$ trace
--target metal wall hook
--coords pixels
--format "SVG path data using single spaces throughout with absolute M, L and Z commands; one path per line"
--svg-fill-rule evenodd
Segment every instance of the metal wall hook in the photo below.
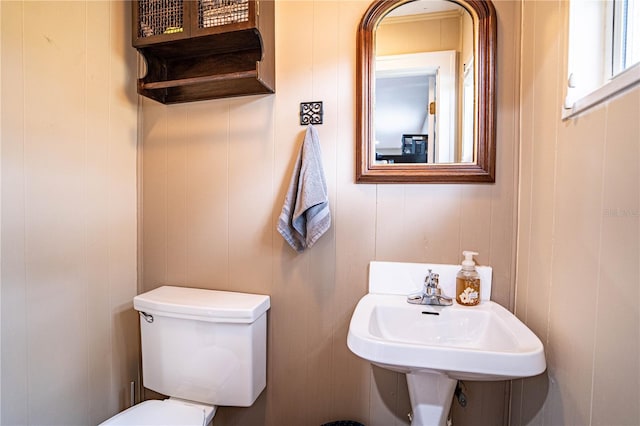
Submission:
M 323 101 L 317 101 L 315 102 L 304 102 L 300 103 L 300 125 L 317 124 L 323 124 Z

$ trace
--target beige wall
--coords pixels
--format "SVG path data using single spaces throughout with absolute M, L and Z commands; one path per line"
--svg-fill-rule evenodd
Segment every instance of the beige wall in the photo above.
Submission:
M 412 20 L 405 17 L 385 18 L 376 30 L 376 54 L 383 55 L 403 54 L 436 51 L 454 50 L 461 53 L 460 61 L 464 61 L 472 54 L 474 31 L 471 14 L 465 11 L 458 15 L 454 12 L 434 13 L 421 19 Z
M 373 260 L 459 263 L 463 248 L 480 251 L 479 262 L 494 266 L 494 299 L 506 306 L 511 304 L 515 254 L 518 102 L 519 18 L 519 2 L 497 1 L 500 36 L 498 58 L 498 136 L 497 183 L 488 185 L 355 185 L 355 40 L 357 26 L 370 1 L 356 1 L 279 1 L 276 6 L 277 91 L 275 95 L 243 97 L 169 106 L 144 99 L 142 109 L 143 284 L 144 291 L 166 284 L 270 294 L 272 299 L 268 331 L 268 388 L 252 408 L 221 408 L 215 418 L 216 425 L 317 425 L 336 419 L 356 419 L 370 426 L 406 424 L 409 405 L 404 377 L 372 366 L 351 354 L 346 345 L 347 328 L 355 304 L 367 292 L 367 266 Z M 333 218 L 332 228 L 308 251 L 298 256 L 284 241 L 275 229 L 294 161 L 304 134 L 297 115 L 300 101 L 324 101 L 324 125 L 318 126 Z M 457 425 L 502 424 L 506 383 L 470 384 L 468 409 L 456 411 Z
M 2 326 L 2 275 L 2 244 L 0 243 L 0 423 L 2 423 L 2 387 L 1 383 L 2 375 L 1 369 L 2 363 L 2 341 L 1 334 Z M 0 242 L 2 241 L 2 211 L 3 213 L 2 204 L 2 194 L 1 190 L 2 186 L 2 136 L 2 132 L 0 129 Z M 2 95 L 2 56 L 1 52 L 2 40 L 1 21 L 2 23 L 2 5 L 0 5 L 0 125 L 2 122 L 2 101 L 1 103 Z
M 346 333 L 353 306 L 366 291 L 366 270 L 369 260 L 456 262 L 463 247 L 481 251 L 480 262 L 494 266 L 494 301 L 511 306 L 516 215 L 517 140 L 521 138 L 516 311 L 547 345 L 548 374 L 513 383 L 511 424 L 638 424 L 640 392 L 638 286 L 640 89 L 634 90 L 568 123 L 559 121 L 564 76 L 566 2 L 496 2 L 499 23 L 498 180 L 495 185 L 355 185 L 353 181 L 355 28 L 368 3 L 364 1 L 279 1 L 277 8 L 277 94 L 165 107 L 144 99 L 140 127 L 143 144 L 143 289 L 166 283 L 270 294 L 268 390 L 252 409 L 220 409 L 215 424 L 314 424 L 349 417 L 371 425 L 403 424 L 409 406 L 402 376 L 369 366 L 346 349 Z M 135 293 L 136 223 L 136 122 L 127 6 L 117 2 L 1 2 L 1 219 L 1 424 L 94 424 L 126 405 L 128 383 L 137 373 L 137 327 L 130 300 Z M 319 127 L 334 220 L 332 229 L 307 253 L 295 256 L 274 229 L 303 130 L 296 122 L 299 101 L 324 100 L 325 124 Z M 456 424 L 497 424 L 503 420 L 505 384 L 471 384 L 467 410 L 455 407 Z M 523 58 L 519 64 L 521 31 Z
M 640 425 L 640 316 L 639 312 L 640 206 L 640 88 L 636 88 L 574 119 L 564 122 L 560 120 L 566 72 L 566 27 L 568 2 L 563 1 L 523 2 L 522 49 L 522 108 L 520 198 L 516 312 L 538 335 L 546 346 L 548 369 L 545 375 L 513 383 L 512 425 Z
M 1 16 L 2 150 L 1 160 L 2 181 L 1 344 L 1 424 L 95 425 L 126 405 L 130 380 L 136 379 L 138 354 L 137 319 L 130 302 L 136 291 L 136 97 L 132 71 L 135 67 L 135 56 L 130 47 L 129 3 L 123 2 L 88 1 L 84 2 L 4 2 L 0 3 Z
M 376 31 L 376 55 L 389 55 L 454 50 L 458 52 L 462 51 L 462 34 L 461 30 L 462 16 L 452 16 L 452 13 L 441 13 L 427 19 L 409 20 L 405 18 L 387 19 Z
M 2 248 L 3 244 L 0 244 L 0 423 L 2 423 Z M 2 32 L 1 28 L 2 24 L 2 5 L 0 5 L 0 124 L 2 124 L 2 86 L 4 86 L 2 78 Z M 2 132 L 0 129 L 0 242 L 2 241 L 2 165 Z

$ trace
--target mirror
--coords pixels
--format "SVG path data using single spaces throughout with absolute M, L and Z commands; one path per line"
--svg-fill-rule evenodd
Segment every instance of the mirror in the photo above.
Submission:
M 358 30 L 357 111 L 356 182 L 364 183 L 495 182 L 495 107 L 494 103 L 496 26 L 495 10 L 489 0 L 450 1 L 446 0 L 378 0 L 365 13 Z

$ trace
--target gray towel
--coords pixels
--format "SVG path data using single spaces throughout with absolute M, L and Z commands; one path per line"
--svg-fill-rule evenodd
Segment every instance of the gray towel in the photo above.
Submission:
M 277 228 L 280 233 L 293 249 L 300 253 L 315 243 L 329 228 L 331 224 L 331 219 L 327 189 L 321 158 L 321 152 L 317 130 L 310 124 L 306 132 L 305 138 L 295 164 L 290 184 L 279 219 Z

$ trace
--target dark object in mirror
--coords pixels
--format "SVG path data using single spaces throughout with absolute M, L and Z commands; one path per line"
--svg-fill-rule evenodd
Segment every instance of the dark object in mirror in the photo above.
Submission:
M 369 7 L 358 28 L 357 45 L 357 115 L 356 182 L 361 183 L 440 183 L 495 182 L 495 77 L 496 19 L 494 7 L 490 0 L 461 0 L 457 1 L 439 0 L 440 4 L 455 4 L 471 16 L 473 21 L 473 52 L 471 66 L 474 83 L 469 92 L 473 94 L 470 102 L 472 119 L 469 123 L 453 125 L 459 128 L 465 127 L 473 137 L 473 159 L 461 160 L 459 155 L 449 162 L 437 161 L 445 152 L 434 153 L 440 145 L 429 133 L 429 143 L 424 144 L 424 161 L 421 152 L 416 155 L 414 144 L 419 140 L 405 140 L 403 134 L 403 139 L 394 152 L 386 152 L 382 149 L 376 149 L 376 110 L 376 63 L 382 59 L 388 61 L 388 57 L 377 57 L 376 46 L 376 33 L 382 20 L 401 6 L 423 4 L 429 7 L 437 0 L 378 0 Z M 430 104 L 428 113 L 433 115 L 439 109 Z M 456 93 L 453 98 L 463 99 L 466 93 Z M 454 68 L 466 68 L 468 64 L 457 63 Z M 462 90 L 462 82 L 455 83 L 456 90 Z M 410 143 L 409 152 L 405 153 L 405 143 Z M 453 146 L 460 142 L 452 140 L 446 142 Z M 466 60 L 462 57 L 459 62 Z
M 415 135 L 403 134 L 401 143 L 400 154 L 387 154 L 376 152 L 376 163 L 380 164 L 426 163 L 428 162 L 427 147 L 428 135 Z

